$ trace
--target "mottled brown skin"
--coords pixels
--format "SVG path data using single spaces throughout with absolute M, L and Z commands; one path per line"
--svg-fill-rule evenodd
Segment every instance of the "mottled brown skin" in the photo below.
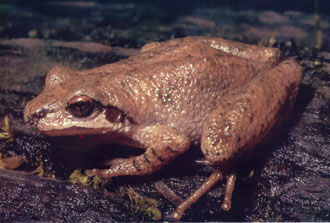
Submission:
M 223 177 L 225 169 L 230 175 L 227 181 L 226 192 L 222 209 L 230 210 L 231 197 L 236 178 L 235 173 L 230 173 L 229 168 L 242 154 L 251 150 L 289 110 L 294 101 L 301 78 L 301 69 L 294 61 L 285 61 L 279 64 L 280 52 L 276 49 L 254 46 L 211 37 L 189 37 L 181 39 L 175 39 L 160 43 L 150 43 L 143 47 L 140 54 L 118 62 L 89 70 L 75 71 L 62 67 L 54 67 L 47 75 L 45 88 L 40 95 L 27 104 L 24 115 L 26 120 L 38 128 L 41 133 L 53 136 L 63 135 L 100 134 L 105 135 L 109 142 L 134 146 L 147 150 L 142 155 L 126 159 L 114 159 L 109 162 L 109 168 L 104 170 L 97 169 L 86 171 L 87 175 L 96 175 L 107 178 L 123 175 L 143 175 L 153 173 L 187 150 L 192 142 L 197 143 L 201 142 L 201 147 L 208 164 L 220 166 L 205 183 L 173 212 L 172 218 L 179 219 L 186 209 Z

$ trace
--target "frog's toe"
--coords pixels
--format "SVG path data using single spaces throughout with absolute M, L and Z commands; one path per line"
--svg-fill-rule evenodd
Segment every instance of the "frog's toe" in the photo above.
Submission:
M 208 166 L 209 165 L 213 165 L 213 163 L 206 159 L 203 159 L 199 160 L 195 160 L 195 164 L 198 165 L 204 165 Z
M 119 170 L 121 169 L 121 166 L 117 167 L 111 167 L 108 169 L 97 169 L 87 170 L 86 169 L 85 174 L 90 177 L 93 176 L 97 176 L 101 178 L 109 178 L 122 175 L 125 175 L 123 171 Z
M 90 177 L 93 176 L 97 175 L 96 174 L 96 169 L 91 169 L 93 170 L 85 170 L 85 174 Z
M 233 192 L 235 187 L 236 177 L 237 179 L 236 173 L 231 173 L 228 177 L 227 179 L 225 192 L 224 196 L 224 200 L 222 205 L 221 208 L 226 211 L 229 211 L 231 209 L 232 197 Z
M 97 169 L 93 169 L 91 170 L 87 170 L 86 169 L 85 174 L 90 177 L 95 176 L 97 176 L 102 177 L 104 174 L 104 170 Z

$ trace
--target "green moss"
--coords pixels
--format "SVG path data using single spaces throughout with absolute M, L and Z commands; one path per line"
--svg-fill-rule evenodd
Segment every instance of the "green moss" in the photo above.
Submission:
M 1 152 L 0 155 L 0 169 L 7 169 L 7 164 L 2 160 L 3 156 Z
M 90 186 L 94 189 L 104 189 L 106 184 L 110 181 L 108 180 L 104 180 L 97 176 L 91 177 L 89 177 L 81 172 L 81 170 L 77 169 L 79 170 L 74 170 L 72 174 L 70 175 L 69 180 L 72 183 L 76 184 L 80 184 L 84 186 Z
M 127 195 L 130 201 L 130 205 L 132 213 L 136 213 L 137 212 L 145 216 L 154 220 L 161 220 L 162 216 L 161 210 L 157 209 L 158 203 L 158 201 L 154 199 L 150 198 L 145 198 L 136 192 L 129 186 L 127 187 L 120 187 L 119 192 L 119 196 L 123 197 Z
M 12 135 L 10 127 L 9 120 L 8 116 L 5 116 L 3 121 L 4 123 L 2 127 L 0 129 L 1 129 L 0 134 L 0 139 L 12 139 Z

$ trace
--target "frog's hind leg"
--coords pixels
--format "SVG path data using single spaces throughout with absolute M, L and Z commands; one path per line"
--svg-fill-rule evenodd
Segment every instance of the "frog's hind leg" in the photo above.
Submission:
M 206 37 L 189 37 L 191 38 L 205 43 L 211 47 L 226 53 L 260 62 L 260 63 L 277 64 L 281 57 L 281 53 L 279 49 L 267 47 L 262 47 L 260 46 L 241 43 L 228 40 L 217 37 Z
M 285 61 L 274 68 L 257 77 L 243 88 L 239 89 L 223 99 L 211 113 L 204 124 L 201 143 L 201 148 L 204 155 L 210 164 L 218 165 L 222 168 L 229 169 L 241 158 L 268 134 L 275 124 L 281 120 L 291 108 L 301 80 L 301 74 L 299 66 L 294 61 Z M 229 211 L 231 202 L 231 197 L 234 187 L 236 176 L 232 174 L 228 178 L 224 203 L 221 208 Z
M 301 73 L 299 65 L 292 61 L 285 61 L 274 68 L 262 74 L 260 74 L 253 80 L 242 88 L 233 92 L 222 100 L 211 113 L 204 124 L 201 143 L 201 149 L 207 160 L 214 164 L 226 167 L 232 161 L 252 148 L 266 136 L 277 122 L 282 121 L 287 114 L 291 109 L 301 81 Z

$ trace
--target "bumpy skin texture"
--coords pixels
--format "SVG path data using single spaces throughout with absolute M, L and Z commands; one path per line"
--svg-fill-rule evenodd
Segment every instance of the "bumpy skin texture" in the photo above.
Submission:
M 210 164 L 216 164 L 225 169 L 243 152 L 248 151 L 266 135 L 278 120 L 282 119 L 293 103 L 301 80 L 301 69 L 294 61 L 285 61 L 279 64 L 280 52 L 276 49 L 254 46 L 211 37 L 187 37 L 182 39 L 175 39 L 160 43 L 151 43 L 144 46 L 140 54 L 118 62 L 90 70 L 76 71 L 61 67 L 54 67 L 47 75 L 45 88 L 40 95 L 27 104 L 24 115 L 26 120 L 38 128 L 41 133 L 52 135 L 101 134 L 107 136 L 108 142 L 124 144 L 146 149 L 145 154 L 127 159 L 114 159 L 109 162 L 109 169 L 87 171 L 87 175 L 98 175 L 102 177 L 110 177 L 122 175 L 142 175 L 154 172 L 188 149 L 191 142 L 201 142 L 202 151 Z M 184 202 L 172 216 L 177 219 L 181 217 L 182 213 L 217 181 L 224 176 L 219 168 L 200 189 Z M 225 199 L 230 200 L 233 187 L 236 177 L 231 175 Z M 230 202 L 223 204 L 224 209 L 230 209 Z
M 277 121 L 287 114 L 294 101 L 301 78 L 299 65 L 291 61 L 284 61 L 274 68 L 257 77 L 244 87 L 236 90 L 230 95 L 224 98 L 220 104 L 213 110 L 204 124 L 202 140 L 202 150 L 207 160 L 213 163 L 217 163 L 221 164 L 226 163 L 226 160 L 234 158 L 239 153 L 247 151 L 256 145 L 271 129 Z

